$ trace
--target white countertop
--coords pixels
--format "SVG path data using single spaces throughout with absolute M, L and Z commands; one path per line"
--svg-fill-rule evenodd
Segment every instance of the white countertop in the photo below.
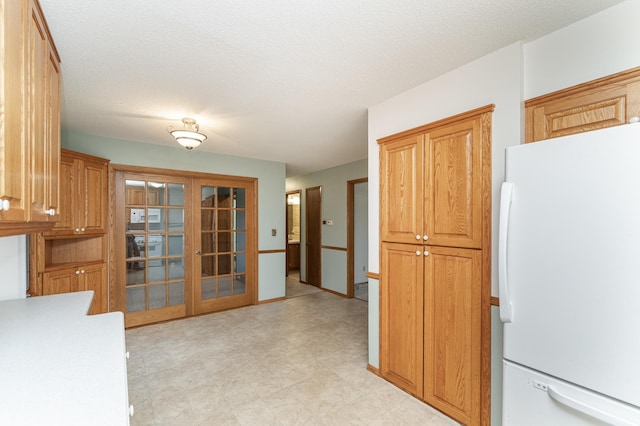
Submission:
M 129 420 L 124 331 L 124 315 L 120 312 L 86 316 L 94 293 L 89 291 L 6 301 L 0 302 L 0 425 L 129 425 Z

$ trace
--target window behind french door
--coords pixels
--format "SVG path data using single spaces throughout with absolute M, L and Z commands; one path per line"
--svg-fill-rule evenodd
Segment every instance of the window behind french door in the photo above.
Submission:
M 114 175 L 115 195 L 114 233 L 112 240 L 114 247 L 113 276 L 111 280 L 112 309 L 125 311 L 126 327 L 134 326 L 248 305 L 255 302 L 257 259 L 257 228 L 256 224 L 255 179 L 222 177 L 204 178 L 116 171 Z

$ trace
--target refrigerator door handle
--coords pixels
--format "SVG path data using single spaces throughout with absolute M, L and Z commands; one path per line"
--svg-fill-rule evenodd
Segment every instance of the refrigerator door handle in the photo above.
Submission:
M 547 392 L 550 398 L 551 398 L 560 404 L 580 412 L 611 425 L 618 426 L 632 426 L 636 423 L 632 423 L 615 415 L 602 410 L 601 409 L 587 404 L 576 399 L 563 394 L 551 386 L 548 386 Z
M 509 182 L 503 182 L 501 189 L 499 224 L 498 259 L 498 267 L 499 273 L 498 275 L 500 307 L 500 317 L 503 322 L 508 323 L 512 321 L 513 315 L 511 301 L 509 295 L 509 289 L 507 267 L 507 241 L 509 222 L 509 218 L 513 194 L 513 184 Z

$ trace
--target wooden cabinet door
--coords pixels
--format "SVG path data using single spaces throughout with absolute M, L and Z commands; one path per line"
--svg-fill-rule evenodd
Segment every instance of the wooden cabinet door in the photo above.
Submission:
M 42 295 L 48 295 L 64 293 L 75 292 L 80 290 L 77 275 L 77 268 L 67 268 L 43 273 Z
M 425 267 L 424 370 L 424 401 L 462 423 L 470 425 L 480 424 L 481 354 L 481 268 L 482 250 L 477 250 L 426 246 L 429 254 L 424 257 Z
M 108 312 L 107 299 L 107 271 L 106 264 L 100 264 L 98 265 L 91 265 L 80 268 L 81 272 L 79 276 L 80 281 L 79 286 L 80 291 L 92 290 L 94 295 L 89 314 L 96 314 Z
M 23 2 L 15 1 L 5 1 L 2 5 L 3 10 L 0 16 L 3 34 L 0 38 L 0 49 L 3 53 L 0 57 L 2 73 L 0 75 L 0 200 L 9 201 L 9 209 L 5 211 L 0 211 L 0 222 L 27 222 L 29 204 L 28 199 L 28 141 L 27 136 L 23 131 L 23 124 L 26 119 L 26 107 L 25 98 L 27 89 L 25 85 L 26 68 L 25 57 L 23 49 Z
M 380 308 L 380 358 L 381 376 L 408 392 L 422 398 L 423 392 L 423 260 L 422 246 L 416 245 L 382 243 L 381 268 L 382 272 L 380 284 L 381 289 Z
M 461 123 L 456 123 L 430 131 L 425 136 L 424 166 L 425 174 L 424 210 L 425 218 L 425 232 L 428 237 L 427 244 L 432 245 L 456 247 L 482 248 L 482 146 L 480 117 Z
M 47 234 L 73 234 L 75 223 L 75 217 L 74 213 L 77 208 L 75 201 L 78 195 L 76 187 L 77 174 L 73 158 L 62 155 L 60 161 L 60 171 L 59 175 L 60 193 L 60 200 L 58 212 L 58 221 Z
M 407 243 L 415 243 L 423 240 L 423 207 L 422 203 L 423 157 L 423 135 L 414 135 L 400 140 L 380 145 L 380 211 L 381 241 Z
M 47 56 L 45 74 L 45 156 L 46 160 L 45 167 L 45 208 L 56 214 L 48 214 L 48 220 L 56 222 L 59 218 L 59 180 L 60 158 L 60 107 L 61 97 L 60 93 L 61 89 L 60 66 L 58 57 L 49 42 L 47 50 Z
M 81 187 L 79 192 L 83 195 L 82 206 L 78 211 L 81 215 L 78 219 L 78 224 L 84 233 L 106 233 L 108 189 L 108 168 L 106 163 L 97 162 L 86 160 L 81 163 L 80 174 L 81 178 L 80 181 Z
M 105 263 L 92 265 L 81 266 L 50 271 L 43 274 L 43 295 L 47 295 L 92 290 L 95 294 L 88 314 L 97 314 L 107 312 L 107 268 Z
M 28 17 L 27 50 L 28 58 L 28 121 L 27 132 L 29 136 L 30 148 L 30 213 L 32 221 L 45 222 L 49 220 L 44 210 L 48 208 L 47 191 L 48 182 L 46 178 L 47 168 L 45 128 L 45 77 L 47 64 L 46 59 L 48 52 L 48 43 L 44 23 L 37 6 L 32 0 Z

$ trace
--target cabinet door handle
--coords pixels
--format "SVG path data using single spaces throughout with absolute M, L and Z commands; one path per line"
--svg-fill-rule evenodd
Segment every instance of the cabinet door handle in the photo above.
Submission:
M 425 257 L 429 255 L 429 252 L 425 250 L 423 254 L 424 254 Z
M 82 232 L 85 232 L 85 228 L 80 228 L 81 233 Z
M 416 240 L 420 240 L 421 238 L 421 236 L 420 235 L 416 235 Z
M 45 214 L 51 216 L 55 216 L 56 212 L 57 211 L 53 208 L 52 208 L 45 210 Z
M 201 251 L 199 250 L 198 250 L 194 253 L 198 256 L 202 255 L 201 254 Z
M 423 238 L 425 241 L 428 240 L 428 236 L 426 235 L 424 235 Z
M 82 273 L 80 274 L 84 274 L 85 272 L 85 271 L 83 268 L 80 272 Z
M 80 273 L 79 269 L 78 271 L 77 269 L 75 272 L 76 275 L 79 275 Z
M 10 201 L 8 200 L 2 200 L 0 204 L 0 211 L 8 211 L 10 208 Z
M 418 256 L 422 253 L 418 250 L 416 252 L 417 257 Z

